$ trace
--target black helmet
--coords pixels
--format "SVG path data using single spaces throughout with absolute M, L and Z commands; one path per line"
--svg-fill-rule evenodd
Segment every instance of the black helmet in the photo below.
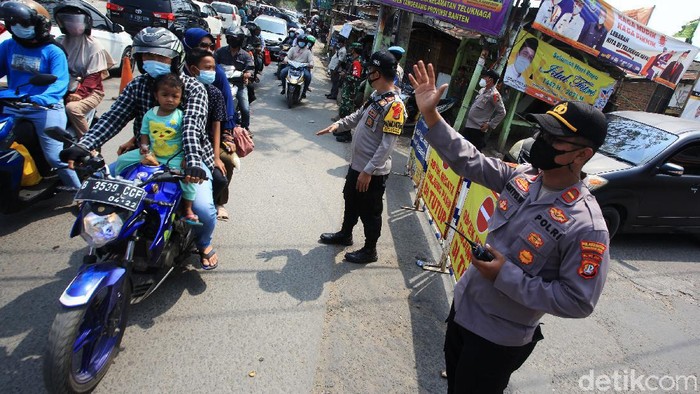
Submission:
M 146 27 L 137 33 L 133 38 L 132 53 L 137 62 L 140 72 L 145 73 L 142 67 L 143 62 L 141 55 L 146 53 L 164 56 L 172 59 L 171 69 L 173 73 L 178 74 L 182 71 L 184 64 L 185 53 L 181 42 L 174 33 L 163 27 Z
M 250 32 L 252 34 L 256 36 L 260 34 L 261 32 L 261 28 L 254 22 L 250 21 L 245 24 L 245 26 Z
M 303 35 L 298 36 L 297 39 L 297 43 L 303 42 L 308 44 L 309 41 L 307 35 L 301 34 Z
M 224 30 L 224 34 L 228 45 L 234 48 L 241 48 L 245 46 L 246 38 L 250 35 L 248 30 L 244 27 L 230 27 Z
M 84 33 L 90 36 L 93 23 L 91 15 L 81 1 L 75 0 L 66 0 L 55 7 L 53 11 L 54 17 L 58 26 L 63 34 L 68 34 L 67 24 L 69 28 L 73 24 L 79 23 L 84 23 L 85 26 Z
M 14 1 L 4 2 L 0 7 L 0 16 L 4 21 L 7 28 L 12 33 L 13 39 L 24 45 L 29 44 L 34 40 L 43 43 L 50 39 L 50 30 L 51 28 L 50 15 L 46 9 L 40 4 L 32 0 L 16 0 Z M 35 37 L 29 40 L 18 37 L 12 30 L 12 26 L 17 24 L 21 25 L 24 27 L 34 27 L 35 31 Z

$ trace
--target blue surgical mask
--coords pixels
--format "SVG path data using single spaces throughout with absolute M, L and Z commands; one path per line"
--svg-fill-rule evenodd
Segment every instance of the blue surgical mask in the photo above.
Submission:
M 34 39 L 36 35 L 34 26 L 25 27 L 19 24 L 11 25 L 11 32 L 18 37 L 22 39 Z
M 157 61 L 149 60 L 143 61 L 143 68 L 147 74 L 154 78 L 161 76 L 171 72 L 171 65 Z
M 300 48 L 304 48 L 306 45 L 306 43 L 304 42 L 299 42 L 298 45 Z
M 197 77 L 198 80 L 202 83 L 206 85 L 212 84 L 214 82 L 216 74 L 216 71 L 210 70 L 202 70 L 198 76 Z

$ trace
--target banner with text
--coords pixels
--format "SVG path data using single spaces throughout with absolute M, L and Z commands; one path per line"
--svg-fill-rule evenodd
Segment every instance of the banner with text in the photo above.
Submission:
M 422 198 L 427 208 L 440 232 L 441 236 L 445 237 L 447 227 L 444 222 L 451 220 L 460 189 L 461 177 L 448 167 L 447 163 L 443 162 L 436 152 L 437 151 L 430 149 L 428 159 L 428 167 L 421 192 Z
M 472 241 L 484 244 L 488 233 L 488 221 L 495 211 L 498 194 L 483 186 L 472 182 L 469 187 L 456 227 L 463 234 L 470 238 Z M 466 270 L 471 260 L 471 248 L 467 241 L 459 234 L 454 234 L 450 248 L 450 257 L 455 278 L 457 282 Z
M 572 57 L 560 50 L 538 39 L 528 32 L 521 30 L 515 42 L 514 49 L 511 53 L 503 80 L 505 84 L 529 95 L 551 104 L 556 104 L 563 100 L 584 101 L 602 110 L 613 92 L 616 81 L 608 75 Z M 521 59 L 527 59 L 527 64 Z
M 504 31 L 508 13 L 512 4 L 512 0 L 376 0 L 376 2 L 400 9 L 451 23 L 462 28 L 494 36 L 501 36 Z
M 543 0 L 533 24 L 534 28 L 574 47 L 613 64 L 628 71 L 672 88 L 676 85 L 695 57 L 700 49 L 684 42 L 650 29 L 612 7 L 608 3 L 598 0 L 562 0 L 556 4 L 549 0 Z M 679 8 L 679 18 L 682 12 Z

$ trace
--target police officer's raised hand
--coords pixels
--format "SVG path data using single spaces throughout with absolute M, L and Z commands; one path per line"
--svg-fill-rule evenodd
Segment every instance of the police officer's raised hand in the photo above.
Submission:
M 416 103 L 428 126 L 431 127 L 438 123 L 441 119 L 441 116 L 437 110 L 437 105 L 443 93 L 447 89 L 448 85 L 444 84 L 437 89 L 435 85 L 435 73 L 432 64 L 428 64 L 427 69 L 423 61 L 419 61 L 413 68 L 414 73 L 408 77 L 412 86 L 413 86 Z
M 357 182 L 356 187 L 359 192 L 365 192 L 367 191 L 372 177 L 371 175 L 363 171 L 359 174 Z
M 338 124 L 334 123 L 329 126 L 317 132 L 316 135 L 322 135 L 335 132 L 338 128 L 339 127 Z
M 504 255 L 492 247 L 488 244 L 486 244 L 485 247 L 494 257 L 494 259 L 490 261 L 484 261 L 473 258 L 471 263 L 475 266 L 482 276 L 491 281 L 495 281 L 500 271 L 506 260 Z

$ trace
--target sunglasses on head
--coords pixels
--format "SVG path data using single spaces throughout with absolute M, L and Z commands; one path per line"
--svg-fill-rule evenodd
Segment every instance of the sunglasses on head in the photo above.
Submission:
M 203 42 L 199 44 L 198 47 L 204 49 L 215 49 L 215 44 L 213 43 L 209 43 Z

